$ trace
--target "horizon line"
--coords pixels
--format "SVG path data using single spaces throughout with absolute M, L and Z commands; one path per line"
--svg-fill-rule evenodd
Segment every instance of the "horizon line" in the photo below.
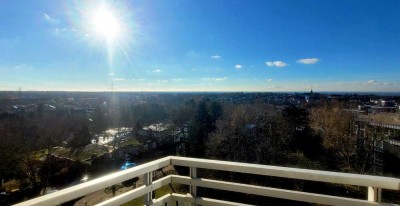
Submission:
M 0 90 L 0 92 L 69 92 L 92 93 L 130 93 L 128 92 L 137 93 L 145 92 L 152 93 L 174 93 L 172 92 L 181 93 L 299 93 L 310 92 L 310 90 L 294 91 L 267 91 L 241 90 L 236 90 L 220 91 L 214 90 L 216 91 L 201 91 L 195 90 L 191 91 L 183 90 L 154 90 L 150 91 L 138 90 L 122 90 L 118 91 L 96 90 Z M 321 91 L 311 90 L 315 93 L 399 93 L 400 95 L 400 91 L 345 91 Z

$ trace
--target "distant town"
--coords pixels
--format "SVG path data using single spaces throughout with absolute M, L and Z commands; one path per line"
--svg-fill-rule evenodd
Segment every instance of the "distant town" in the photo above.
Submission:
M 387 176 L 400 176 L 400 170 L 397 166 L 400 162 L 400 96 L 387 94 L 349 93 L 320 93 L 312 91 L 303 93 L 245 93 L 241 92 L 223 93 L 121 92 L 0 92 L 0 153 L 1 191 L 1 201 L 8 204 L 17 202 L 43 194 L 47 194 L 116 171 L 124 169 L 164 156 L 173 155 L 222 159 L 234 161 L 295 166 Z M 95 198 L 88 196 L 74 202 L 96 204 Z M 127 186 L 144 184 L 138 178 Z M 267 152 L 264 154 L 256 154 L 251 150 Z M 107 195 L 99 192 L 100 197 Z

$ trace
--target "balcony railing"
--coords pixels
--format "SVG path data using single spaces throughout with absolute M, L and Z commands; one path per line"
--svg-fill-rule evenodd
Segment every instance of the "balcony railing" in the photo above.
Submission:
M 141 165 L 96 179 L 21 203 L 16 205 L 57 205 L 89 194 L 107 187 L 114 185 L 144 174 L 144 185 L 112 198 L 98 204 L 99 205 L 121 205 L 143 195 L 143 204 L 148 205 L 176 205 L 177 202 L 193 203 L 201 205 L 246 205 L 241 203 L 225 201 L 197 196 L 197 187 L 210 188 L 241 193 L 249 194 L 313 203 L 328 205 L 395 205 L 387 203 L 381 203 L 381 193 L 382 189 L 395 190 L 400 190 L 400 179 L 387 177 L 352 174 L 283 167 L 253 164 L 192 158 L 169 156 Z M 368 193 L 365 200 L 298 191 L 274 188 L 254 185 L 208 179 L 196 177 L 197 168 L 243 173 L 293 179 L 304 180 L 338 184 L 362 186 L 368 187 Z M 173 165 L 189 167 L 190 176 L 170 175 L 166 176 L 153 182 L 153 171 L 164 168 L 169 165 Z M 188 185 L 190 189 L 190 193 L 186 194 L 181 194 L 175 193 L 167 194 L 157 199 L 153 199 L 152 191 L 172 183 Z

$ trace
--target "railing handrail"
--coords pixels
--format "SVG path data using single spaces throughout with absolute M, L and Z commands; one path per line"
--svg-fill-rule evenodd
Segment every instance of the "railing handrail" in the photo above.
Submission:
M 284 194 L 288 195 L 288 199 L 308 201 L 304 197 L 298 198 L 302 195 L 316 198 L 321 197 L 322 201 L 342 201 L 352 203 L 363 204 L 367 201 L 348 198 L 344 198 L 331 196 L 300 192 L 249 185 L 197 178 L 196 173 L 197 168 L 235 172 L 287 178 L 325 182 L 349 185 L 368 186 L 368 200 L 375 202 L 379 201 L 381 188 L 385 189 L 400 190 L 400 179 L 388 177 L 354 174 L 295 168 L 255 164 L 224 161 L 172 156 L 163 158 L 140 165 L 135 167 L 98 178 L 66 189 L 17 204 L 18 205 L 57 205 L 83 196 L 110 186 L 133 178 L 145 174 L 150 175 L 152 171 L 160 169 L 170 165 L 185 166 L 190 168 L 191 172 L 190 177 L 186 177 L 170 175 L 154 182 L 150 181 L 147 185 L 135 189 L 101 203 L 101 205 L 112 205 L 126 201 L 134 197 L 140 196 L 144 194 L 148 195 L 147 201 L 151 202 L 152 198 L 151 191 L 173 182 L 177 183 L 186 184 L 191 187 L 191 193 L 196 199 L 196 186 L 213 186 L 217 189 L 221 189 L 235 187 L 237 188 L 244 187 L 236 191 L 253 193 L 242 189 L 247 187 L 258 191 L 265 196 L 272 196 L 285 198 Z M 217 186 L 218 181 L 221 187 Z M 169 201 L 166 198 L 162 201 Z
M 43 206 L 50 205 L 58 205 L 94 192 L 105 188 L 122 182 L 144 174 L 150 172 L 154 171 L 167 166 L 170 165 L 170 157 L 167 157 L 149 162 L 142 165 L 125 170 L 117 172 L 74 186 L 49 194 L 17 204 L 16 206 L 33 205 Z
M 290 178 L 294 179 L 307 180 L 322 182 L 351 185 L 382 188 L 383 189 L 400 190 L 400 179 L 397 178 L 367 175 L 336 172 L 317 170 L 304 169 L 287 167 L 254 164 L 248 163 L 243 163 L 226 161 L 194 158 L 171 156 L 171 164 L 174 165 L 217 170 L 235 172 L 253 174 L 276 177 Z

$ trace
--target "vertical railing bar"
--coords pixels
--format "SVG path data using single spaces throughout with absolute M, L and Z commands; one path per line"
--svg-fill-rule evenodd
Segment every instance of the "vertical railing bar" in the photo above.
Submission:
M 144 183 L 147 187 L 148 186 L 152 184 L 153 176 L 153 172 L 149 172 L 144 174 Z M 153 198 L 152 193 L 153 193 L 152 189 L 150 192 L 144 195 L 144 203 L 145 205 L 149 205 L 151 202 Z
M 381 202 L 381 196 L 382 190 L 381 188 L 373 187 L 368 187 L 368 201 L 373 202 Z
M 190 193 L 193 197 L 197 197 L 197 187 L 192 184 L 192 183 L 191 181 L 190 189 Z M 197 178 L 197 168 L 193 167 L 190 167 L 190 174 L 189 174 L 191 178 Z

